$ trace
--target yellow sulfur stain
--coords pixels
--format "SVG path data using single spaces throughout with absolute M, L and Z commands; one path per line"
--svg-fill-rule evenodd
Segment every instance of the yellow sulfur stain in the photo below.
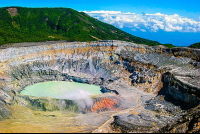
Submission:
M 87 131 L 88 126 L 81 125 L 77 125 L 75 120 L 73 117 L 77 116 L 77 114 L 69 111 L 67 112 L 56 111 L 52 112 L 36 111 L 34 111 L 28 108 L 15 104 L 14 106 L 9 106 L 9 107 L 12 112 L 12 117 L 13 118 L 2 121 L 0 121 L 0 133 L 48 133 L 55 133 L 60 132 L 64 133 L 73 132 L 82 132 Z
M 137 114 L 139 113 L 134 110 L 133 110 L 128 114 L 130 114 L 139 115 Z

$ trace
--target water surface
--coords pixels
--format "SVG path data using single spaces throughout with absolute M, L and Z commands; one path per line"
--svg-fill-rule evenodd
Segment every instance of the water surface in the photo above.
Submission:
M 101 94 L 101 90 L 99 86 L 82 83 L 73 82 L 59 81 L 52 81 L 48 82 L 39 83 L 32 85 L 28 86 L 23 90 L 19 93 L 23 95 L 28 95 L 38 97 L 49 97 L 59 99 L 67 99 L 71 100 L 82 99 L 94 94 Z

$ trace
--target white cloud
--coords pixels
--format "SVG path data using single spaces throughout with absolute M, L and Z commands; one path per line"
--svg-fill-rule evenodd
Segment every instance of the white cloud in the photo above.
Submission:
M 93 13 L 91 14 L 100 13 L 115 14 L 121 14 L 121 11 L 107 11 L 102 10 L 98 11 L 93 11 L 89 12 L 85 11 L 82 12 L 89 13 Z M 129 11 L 129 13 L 130 13 L 130 12 Z
M 126 27 L 129 28 L 134 31 L 139 30 L 144 32 L 148 31 L 157 32 L 158 30 L 162 30 L 170 32 L 178 31 L 179 32 L 200 32 L 200 21 L 195 21 L 189 18 L 182 17 L 177 14 L 171 15 L 162 14 L 158 12 L 159 13 L 151 14 L 137 14 L 128 12 L 126 13 L 121 13 L 121 11 L 106 11 L 102 10 L 100 11 L 90 11 L 92 12 L 83 11 L 86 13 L 93 17 L 94 17 L 102 21 L 113 25 L 120 28 Z
M 144 29 L 139 29 L 143 32 L 146 32 L 146 30 Z

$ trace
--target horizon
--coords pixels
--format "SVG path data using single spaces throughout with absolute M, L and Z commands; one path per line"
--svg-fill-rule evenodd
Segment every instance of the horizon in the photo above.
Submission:
M 176 46 L 188 46 L 195 43 L 200 42 L 200 11 L 199 9 L 200 1 L 196 0 L 192 0 L 189 2 L 183 0 L 181 1 L 177 1 L 169 0 L 168 2 L 164 2 L 157 0 L 150 1 L 146 0 L 140 1 L 126 0 L 122 1 L 118 0 L 114 0 L 98 2 L 92 1 L 91 0 L 85 1 L 80 0 L 74 1 L 57 0 L 57 2 L 50 0 L 36 0 L 32 2 L 24 0 L 12 0 L 8 1 L 0 1 L 0 7 L 13 7 L 36 8 L 70 8 L 80 12 L 84 12 L 90 16 L 95 18 L 101 21 L 112 25 L 132 35 L 151 40 L 157 41 L 163 44 L 172 44 Z

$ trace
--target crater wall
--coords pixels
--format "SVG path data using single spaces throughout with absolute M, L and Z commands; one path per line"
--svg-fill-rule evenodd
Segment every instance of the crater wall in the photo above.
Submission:
M 15 47 L 3 49 L 0 50 L 0 82 L 1 86 L 0 91 L 0 103 L 1 119 L 9 118 L 12 114 L 8 107 L 16 104 L 29 107 L 27 103 L 34 99 L 21 96 L 19 92 L 29 85 L 40 82 L 49 81 L 73 81 L 91 84 L 95 84 L 101 86 L 105 91 L 111 93 L 100 96 L 114 98 L 120 102 L 120 108 L 124 109 L 132 107 L 134 103 L 117 99 L 116 95 L 129 100 L 133 99 L 132 96 L 136 90 L 154 95 L 165 95 L 167 94 L 175 100 L 192 106 L 188 108 L 193 108 L 199 105 L 200 78 L 199 61 L 199 49 L 192 51 L 189 49 L 168 49 L 162 46 L 151 47 L 143 44 L 137 44 L 129 42 L 113 40 L 108 40 L 106 41 L 82 42 L 60 42 L 48 43 L 41 45 L 29 46 L 27 43 L 26 47 Z M 62 109 L 58 103 L 59 101 L 52 100 L 51 102 L 55 102 L 56 108 L 48 103 L 43 103 L 43 108 L 47 110 L 53 110 Z M 114 126 L 119 126 L 122 124 L 118 123 L 119 124 Z M 147 99 L 143 99 L 144 103 Z M 36 98 L 33 102 L 37 101 Z M 96 107 L 95 109 L 101 110 Z

